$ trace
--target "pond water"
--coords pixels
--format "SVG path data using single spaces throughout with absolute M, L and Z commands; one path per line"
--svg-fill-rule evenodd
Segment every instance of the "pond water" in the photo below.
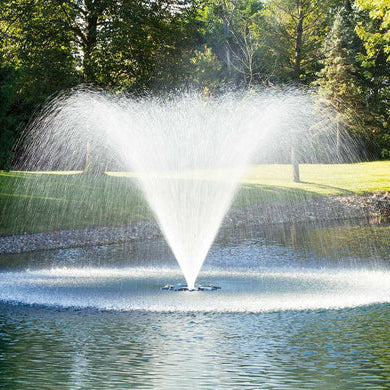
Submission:
M 358 221 L 328 226 L 282 226 L 245 232 L 242 238 L 223 233 L 212 249 L 199 276 L 199 281 L 220 285 L 222 290 L 207 292 L 172 292 L 159 290 L 164 284 L 182 282 L 183 278 L 169 250 L 161 240 L 99 247 L 69 249 L 0 257 L 0 389 L 345 389 L 387 389 L 390 383 L 390 224 L 369 224 Z

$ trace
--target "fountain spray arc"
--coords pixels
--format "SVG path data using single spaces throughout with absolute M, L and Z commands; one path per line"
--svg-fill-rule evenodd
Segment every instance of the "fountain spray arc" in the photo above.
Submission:
M 307 96 L 300 94 L 251 93 L 243 94 L 227 94 L 217 99 L 206 98 L 200 94 L 184 94 L 166 99 L 150 99 L 136 100 L 115 96 L 102 92 L 79 90 L 68 95 L 59 97 L 51 103 L 34 125 L 34 142 L 31 155 L 56 155 L 69 156 L 73 161 L 79 153 L 74 152 L 76 148 L 92 139 L 94 145 L 101 145 L 126 169 L 134 172 L 146 199 L 154 213 L 157 221 L 181 268 L 189 289 L 193 289 L 199 272 L 234 196 L 238 184 L 255 152 L 266 138 L 280 130 L 288 115 L 298 115 L 297 110 L 307 105 Z

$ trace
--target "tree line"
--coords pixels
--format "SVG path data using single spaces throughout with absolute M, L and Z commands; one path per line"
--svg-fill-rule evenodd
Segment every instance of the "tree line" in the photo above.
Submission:
M 50 97 L 63 90 L 86 84 L 136 96 L 148 93 L 166 93 L 186 86 L 199 89 L 210 95 L 216 95 L 227 89 L 291 85 L 308 87 L 318 96 L 323 98 L 337 112 L 341 131 L 362 140 L 367 154 L 373 158 L 390 158 L 390 3 L 385 0 L 121 0 L 0 0 L 0 169 L 10 169 L 19 152 L 14 145 L 29 120 L 45 103 Z

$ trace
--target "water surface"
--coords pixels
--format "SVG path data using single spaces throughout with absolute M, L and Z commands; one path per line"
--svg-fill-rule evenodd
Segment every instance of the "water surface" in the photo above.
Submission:
M 390 275 L 389 226 L 352 223 L 348 225 L 295 227 L 289 226 L 256 232 L 245 239 L 221 239 L 212 247 L 199 279 L 221 285 L 222 290 L 208 293 L 178 293 L 160 291 L 161 284 L 183 281 L 178 267 L 168 249 L 159 242 L 72 249 L 0 257 L 0 389 L 105 389 L 113 388 L 176 389 L 387 389 L 390 381 Z

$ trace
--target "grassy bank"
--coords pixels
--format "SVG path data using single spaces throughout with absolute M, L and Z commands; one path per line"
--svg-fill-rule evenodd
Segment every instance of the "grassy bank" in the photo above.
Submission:
M 82 228 L 92 226 L 111 226 L 127 224 L 129 221 L 147 219 L 151 218 L 150 212 L 139 191 L 131 180 L 123 177 L 116 177 L 104 176 L 95 178 L 73 173 L 32 173 L 13 172 L 0 174 L 0 234 L 46 231 L 73 228 Z
M 292 180 L 292 170 L 290 165 L 259 165 L 251 167 L 242 182 L 241 191 L 236 200 L 251 203 L 258 200 L 263 201 L 291 199 L 299 197 L 324 196 L 337 195 L 348 195 L 370 193 L 378 191 L 390 191 L 390 161 L 378 161 L 353 164 L 304 164 L 300 165 L 300 173 L 301 183 L 294 183 Z M 248 200 L 244 200 L 247 196 Z
M 132 175 L 115 174 L 95 178 L 81 175 L 75 172 L 37 173 L 14 172 L 4 173 L 0 172 L 0 234 L 31 232 L 95 226 L 109 226 L 122 225 L 134 221 L 151 218 L 151 213 L 135 184 Z M 265 202 L 341 194 L 359 194 L 378 191 L 390 191 L 390 161 L 353 164 L 323 165 L 300 165 L 302 183 L 292 183 L 291 178 L 291 165 L 258 165 L 250 168 L 243 180 L 234 202 L 236 206 Z

